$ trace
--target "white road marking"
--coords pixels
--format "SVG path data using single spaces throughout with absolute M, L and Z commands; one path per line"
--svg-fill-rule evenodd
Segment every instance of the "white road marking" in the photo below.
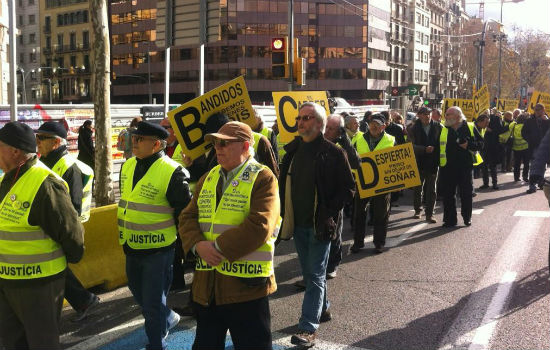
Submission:
M 115 327 L 100 333 L 81 342 L 67 349 L 68 350 L 86 350 L 97 349 L 104 345 L 114 341 L 122 337 L 138 328 L 144 324 L 144 319 L 140 317 L 140 318 L 132 320 L 128 322 Z
M 485 349 L 488 345 L 498 321 L 498 317 L 504 307 L 507 303 L 507 299 L 517 275 L 516 272 L 507 271 L 504 275 L 492 300 L 482 321 L 482 325 L 478 328 L 472 341 L 469 347 L 469 350 L 474 350 Z
M 472 215 L 479 215 L 483 213 L 484 209 L 473 209 L 472 211 Z
M 546 218 L 550 217 L 550 211 L 524 211 L 518 210 L 520 211 L 516 211 L 513 216 L 522 217 L 541 218 Z
M 513 228 L 476 287 L 472 291 L 465 306 L 460 312 L 440 344 L 440 349 L 477 349 L 478 347 L 487 348 L 498 324 L 497 319 L 505 308 L 511 291 L 512 281 L 516 274 L 510 271 L 521 271 L 536 238 L 536 234 L 545 220 L 541 218 L 521 217 Z
M 415 233 L 419 231 L 428 225 L 428 224 L 424 222 L 425 223 L 420 223 L 414 226 L 401 235 L 396 237 L 389 238 L 388 240 L 387 247 L 391 247 L 389 248 L 395 247 L 402 243 L 405 240 Z

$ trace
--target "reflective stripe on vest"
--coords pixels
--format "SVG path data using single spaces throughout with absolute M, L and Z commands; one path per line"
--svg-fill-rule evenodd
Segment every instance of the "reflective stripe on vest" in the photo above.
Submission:
M 443 127 L 440 136 L 440 159 L 439 163 L 440 167 L 444 167 L 447 163 L 446 150 L 448 134 L 448 127 Z M 474 164 L 472 165 L 476 166 L 482 163 L 483 160 L 479 152 L 470 152 L 472 155 Z M 473 123 L 467 123 L 472 137 L 474 137 L 474 127 Z
M 74 158 L 68 154 L 66 154 L 58 160 L 52 169 L 55 173 L 62 177 L 69 168 L 75 163 L 81 172 L 83 176 L 82 182 L 83 184 L 83 189 L 81 209 L 80 221 L 85 222 L 89 220 L 90 216 L 91 207 L 92 199 L 92 188 L 94 173 L 91 167 L 84 163 Z
M 375 150 L 371 150 L 363 134 L 357 140 L 355 145 L 359 155 L 373 151 L 379 150 L 387 148 L 393 147 L 395 143 L 395 138 L 384 131 L 382 138 L 378 143 L 374 149 Z
M 140 179 L 134 188 L 132 188 L 134 173 L 137 162 L 135 157 L 129 159 L 123 164 L 120 183 L 121 197 L 118 206 L 119 244 L 126 244 L 133 249 L 146 249 L 159 248 L 171 245 L 176 239 L 177 231 L 173 215 L 174 211 L 166 198 L 166 194 L 171 177 L 179 165 L 167 156 L 163 156 L 155 161 L 144 176 Z
M 64 253 L 60 245 L 43 232 L 39 226 L 33 226 L 28 223 L 30 209 L 37 193 L 45 179 L 49 176 L 55 177 L 66 184 L 61 178 L 41 162 L 37 160 L 37 163 L 27 170 L 17 181 L 6 195 L 0 205 L 0 278 L 13 280 L 41 278 L 57 274 L 65 270 L 67 265 Z
M 220 165 L 214 167 L 207 176 L 199 194 L 198 200 L 199 224 L 206 239 L 212 241 L 229 229 L 237 227 L 248 217 L 250 209 L 250 199 L 253 186 L 259 172 L 267 168 L 250 158 L 237 174 L 225 191 L 216 208 L 216 199 L 217 187 L 220 177 Z M 250 278 L 255 277 L 268 277 L 274 273 L 273 265 L 274 245 L 278 231 L 278 227 L 276 232 L 261 246 L 255 251 L 232 262 L 225 260 L 215 267 L 210 266 L 201 258 L 197 256 L 196 270 L 203 271 L 216 269 L 220 273 L 225 275 Z
M 520 151 L 528 149 L 528 145 L 527 141 L 523 138 L 521 132 L 524 125 L 525 124 L 520 124 L 514 123 L 513 127 L 512 125 L 513 131 L 513 142 L 512 149 L 516 151 Z

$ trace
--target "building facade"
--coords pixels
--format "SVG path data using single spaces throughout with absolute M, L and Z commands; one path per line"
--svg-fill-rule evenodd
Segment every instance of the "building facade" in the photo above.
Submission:
M 40 50 L 41 36 L 38 0 L 17 0 L 17 5 L 16 12 L 18 32 L 16 50 L 18 89 L 19 103 L 36 103 L 41 101 L 41 86 L 39 70 L 40 66 Z
M 43 101 L 49 101 L 51 92 L 51 100 L 55 103 L 83 103 L 91 101 L 91 70 L 93 63 L 91 48 L 91 42 L 93 42 L 93 34 L 88 0 L 41 0 L 40 4 L 41 52 L 41 76 Z
M 10 78 L 9 67 L 10 63 L 9 56 L 9 14 L 8 3 L 5 1 L 1 1 L 0 4 L 0 104 L 9 104 L 9 86 Z
M 300 55 L 307 61 L 307 78 L 302 90 L 330 90 L 333 96 L 340 96 L 356 102 L 379 97 L 389 84 L 389 67 L 387 63 L 390 49 L 387 38 L 390 30 L 389 23 L 391 0 L 370 0 L 367 8 L 367 0 L 352 0 L 340 3 L 335 3 L 317 0 L 294 0 L 294 32 L 299 41 Z M 288 0 L 220 0 L 215 12 L 219 17 L 219 40 L 206 45 L 205 66 L 205 92 L 239 75 L 244 75 L 251 98 L 254 103 L 272 103 L 271 91 L 287 90 L 287 80 L 272 78 L 270 45 L 272 38 L 288 35 Z M 157 17 L 156 0 L 117 0 L 110 3 L 113 68 L 116 79 L 113 83 L 113 101 L 117 103 L 148 102 L 150 82 L 152 96 L 158 103 L 162 102 L 164 89 L 164 47 L 156 47 L 156 21 L 166 23 L 166 19 Z M 173 46 L 171 53 L 170 102 L 182 103 L 198 95 L 199 57 L 197 46 Z M 176 24 L 174 37 L 179 35 Z
M 409 19 L 411 26 L 414 26 L 414 36 L 409 42 L 409 63 L 408 74 L 409 86 L 414 85 L 418 90 L 420 96 L 426 96 L 428 91 L 430 60 L 430 12 L 426 5 L 426 0 L 413 0 L 410 4 Z
M 449 10 L 449 5 L 447 0 L 427 0 L 427 4 L 430 11 L 430 70 L 428 92 L 428 98 L 442 100 L 447 82 L 445 72 L 449 71 L 446 65 L 449 59 L 450 52 L 446 49 L 445 43 L 449 42 L 449 38 L 446 34 L 447 32 L 446 27 L 448 23 L 446 17 Z

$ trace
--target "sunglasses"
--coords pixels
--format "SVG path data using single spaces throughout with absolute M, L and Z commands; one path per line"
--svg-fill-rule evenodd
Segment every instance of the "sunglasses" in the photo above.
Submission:
M 41 135 L 36 135 L 36 139 L 40 140 L 41 141 L 47 140 L 50 139 L 55 139 L 55 136 Z
M 307 115 L 309 116 L 299 116 L 295 118 L 296 122 L 299 122 L 300 120 L 305 121 L 310 121 L 308 120 L 312 119 L 316 117 L 312 115 Z
M 213 143 L 215 147 L 220 147 L 222 148 L 227 146 L 228 144 L 236 142 L 240 142 L 238 141 L 230 140 L 218 139 L 214 139 L 212 143 Z
M 170 126 L 162 126 L 164 129 L 169 130 L 167 129 L 172 129 L 172 127 Z

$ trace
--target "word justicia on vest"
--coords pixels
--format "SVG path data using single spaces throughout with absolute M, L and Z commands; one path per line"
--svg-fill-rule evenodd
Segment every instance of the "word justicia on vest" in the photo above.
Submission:
M 22 266 L 0 266 L 0 276 L 15 276 L 20 277 L 42 275 L 42 269 L 40 265 L 24 265 Z
M 128 241 L 132 243 L 146 244 L 153 243 L 161 243 L 166 241 L 164 234 L 155 234 L 149 233 L 149 235 L 135 234 L 132 233 Z
M 238 274 L 261 275 L 263 274 L 262 265 L 258 263 L 244 262 L 239 262 L 231 263 L 226 260 L 221 263 L 220 270 L 223 272 Z

